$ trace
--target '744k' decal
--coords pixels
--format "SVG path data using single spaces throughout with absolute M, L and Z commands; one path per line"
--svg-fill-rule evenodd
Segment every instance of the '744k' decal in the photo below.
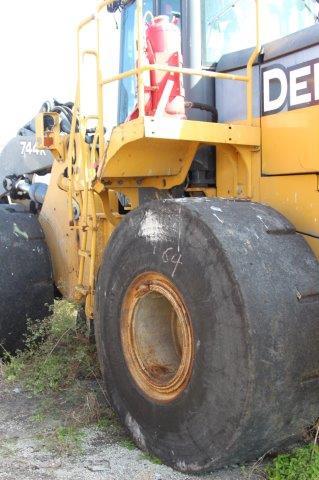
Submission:
M 21 150 L 21 155 L 29 154 L 30 155 L 34 154 L 42 156 L 46 156 L 46 154 L 45 150 L 40 150 L 36 148 L 36 142 L 32 143 L 31 141 L 22 141 L 20 142 Z

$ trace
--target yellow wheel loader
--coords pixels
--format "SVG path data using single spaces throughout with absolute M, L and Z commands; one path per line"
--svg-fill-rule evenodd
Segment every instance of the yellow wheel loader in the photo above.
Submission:
M 157 1 L 149 0 L 104 0 L 78 27 L 78 82 L 74 103 L 46 102 L 35 120 L 22 129 L 0 156 L 1 195 L 0 216 L 1 262 L 0 337 L 12 350 L 20 343 L 26 317 L 40 318 L 53 297 L 54 288 L 67 298 L 79 301 L 85 308 L 88 325 L 93 323 L 101 368 L 110 402 L 138 446 L 179 471 L 199 473 L 258 458 L 270 450 L 284 447 L 302 436 L 303 429 L 315 423 L 319 413 L 319 134 L 319 46 L 318 3 L 312 0 L 186 0 Z M 115 55 L 115 43 L 101 35 L 105 15 L 120 17 L 120 49 L 118 73 L 104 76 L 101 51 L 107 47 L 109 56 Z M 83 114 L 82 93 L 86 88 L 82 65 L 87 56 L 95 62 L 97 111 Z M 86 30 L 95 27 L 95 43 L 86 49 L 83 39 Z M 117 106 L 118 121 L 112 130 L 106 130 L 109 112 Z M 109 84 L 118 86 L 118 100 L 107 94 Z

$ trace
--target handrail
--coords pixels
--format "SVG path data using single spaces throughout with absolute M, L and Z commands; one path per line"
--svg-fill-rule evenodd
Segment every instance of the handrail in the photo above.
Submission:
M 102 0 L 97 6 L 96 13 L 84 19 L 79 25 L 77 30 L 78 38 L 78 82 L 76 99 L 74 107 L 74 111 L 80 111 L 80 93 L 81 59 L 86 55 L 93 55 L 96 57 L 97 79 L 97 89 L 98 111 L 97 119 L 98 123 L 99 147 L 99 161 L 101 162 L 104 157 L 104 129 L 103 114 L 104 108 L 103 87 L 111 83 L 122 80 L 129 77 L 137 76 L 137 99 L 139 115 L 142 118 L 145 114 L 145 96 L 144 73 L 149 71 L 160 71 L 192 76 L 199 76 L 207 78 L 214 78 L 222 80 L 227 80 L 238 81 L 246 83 L 247 109 L 247 125 L 253 125 L 253 66 L 260 52 L 261 47 L 260 38 L 260 0 L 255 0 L 256 12 L 256 46 L 246 66 L 246 75 L 237 75 L 212 71 L 156 64 L 145 64 L 144 59 L 144 32 L 143 9 L 143 0 L 136 0 L 137 8 L 137 67 L 128 71 L 117 74 L 104 79 L 102 77 L 101 71 L 100 48 L 100 13 L 115 0 Z M 81 56 L 80 45 L 80 33 L 82 29 L 95 20 L 97 33 L 97 46 L 96 50 L 84 50 Z M 72 159 L 72 147 L 70 154 Z
M 247 74 L 248 78 L 247 89 L 247 121 L 248 125 L 253 125 L 253 66 L 260 53 L 261 48 L 260 29 L 260 0 L 255 0 L 256 12 L 256 45 L 254 50 L 248 62 L 247 67 Z
M 95 19 L 95 15 L 93 14 L 87 17 L 82 21 L 80 23 L 77 30 L 79 32 L 87 25 L 92 22 Z
M 207 77 L 210 78 L 216 78 L 230 80 L 240 81 L 245 82 L 249 82 L 249 77 L 245 76 L 229 74 L 218 72 L 194 69 L 157 64 L 148 64 L 150 65 L 145 65 L 140 68 L 136 68 L 113 76 L 106 79 L 102 80 L 102 84 L 105 85 L 113 82 L 119 80 L 133 76 L 137 75 L 139 72 L 143 73 L 147 71 L 163 71 L 173 73 L 178 73 L 186 75 Z
M 144 24 L 143 7 L 143 0 L 137 0 L 137 17 L 138 21 L 137 36 L 138 54 L 137 65 L 138 72 L 137 76 L 138 86 L 138 107 L 139 117 L 145 117 L 145 88 L 142 68 L 145 62 L 144 61 L 144 32 L 145 28 Z
M 247 125 L 253 125 L 253 66 L 260 51 L 260 25 L 259 21 L 260 9 L 260 0 L 255 0 L 256 8 L 256 46 L 248 62 L 246 75 L 239 75 L 195 69 L 156 64 L 146 65 L 144 61 L 144 35 L 143 0 L 136 0 L 137 8 L 137 47 L 138 51 L 137 62 L 137 67 L 128 71 L 103 79 L 102 75 L 100 54 L 101 50 L 100 13 L 115 0 L 102 0 L 97 6 L 96 13 L 86 18 L 78 25 L 77 36 L 78 76 L 69 143 L 67 155 L 67 168 L 69 181 L 68 196 L 68 210 L 70 226 L 74 226 L 73 197 L 75 192 L 73 164 L 74 149 L 77 127 L 77 119 L 80 117 L 80 133 L 85 134 L 88 119 L 97 121 L 97 127 L 91 152 L 91 160 L 95 154 L 98 144 L 99 168 L 101 168 L 105 155 L 104 120 L 104 106 L 103 89 L 105 85 L 133 76 L 137 76 L 137 83 L 138 89 L 137 96 L 139 117 L 145 117 L 145 95 L 144 72 L 159 71 L 226 80 L 240 81 L 247 84 Z M 97 243 L 97 228 L 98 222 L 94 194 L 90 186 L 87 174 L 87 158 L 85 158 L 85 177 L 83 195 L 83 222 L 81 227 L 83 231 L 82 242 L 82 251 L 79 251 L 79 271 L 78 276 L 79 288 L 83 288 L 85 256 L 80 256 L 87 252 L 88 234 L 88 211 L 90 208 L 91 236 L 89 275 L 89 286 L 86 307 L 92 317 L 92 306 L 94 291 L 96 253 Z M 85 117 L 80 116 L 81 96 L 81 64 L 86 55 L 93 55 L 96 60 L 97 92 L 97 98 L 98 110 L 97 115 L 90 115 Z M 80 41 L 81 31 L 93 21 L 96 25 L 96 50 L 81 50 Z

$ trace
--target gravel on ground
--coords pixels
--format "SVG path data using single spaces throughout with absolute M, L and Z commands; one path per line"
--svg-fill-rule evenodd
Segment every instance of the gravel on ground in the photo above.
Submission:
M 63 445 L 56 449 L 54 432 L 59 424 L 57 416 L 49 413 L 42 417 L 38 412 L 40 407 L 43 403 L 43 399 L 28 393 L 19 385 L 6 385 L 0 373 L 0 480 L 134 480 L 198 480 L 202 478 L 206 480 L 255 480 L 262 478 L 255 474 L 256 469 L 249 466 L 245 468 L 236 467 L 202 476 L 185 475 L 174 471 L 170 468 L 155 462 L 133 446 L 120 426 L 110 425 L 102 429 L 97 426 L 84 427 L 81 431 L 81 449 L 73 451 L 63 451 Z M 63 402 L 58 404 L 58 410 L 63 409 Z

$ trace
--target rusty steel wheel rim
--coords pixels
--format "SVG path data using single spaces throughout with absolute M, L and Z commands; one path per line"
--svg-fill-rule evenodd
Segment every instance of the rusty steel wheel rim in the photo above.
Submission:
M 186 388 L 190 379 L 193 365 L 194 351 L 194 342 L 191 321 L 182 296 L 175 286 L 163 275 L 149 271 L 137 277 L 128 288 L 123 302 L 121 318 L 121 339 L 124 356 L 129 370 L 134 380 L 143 393 L 157 402 L 170 402 L 179 396 Z

